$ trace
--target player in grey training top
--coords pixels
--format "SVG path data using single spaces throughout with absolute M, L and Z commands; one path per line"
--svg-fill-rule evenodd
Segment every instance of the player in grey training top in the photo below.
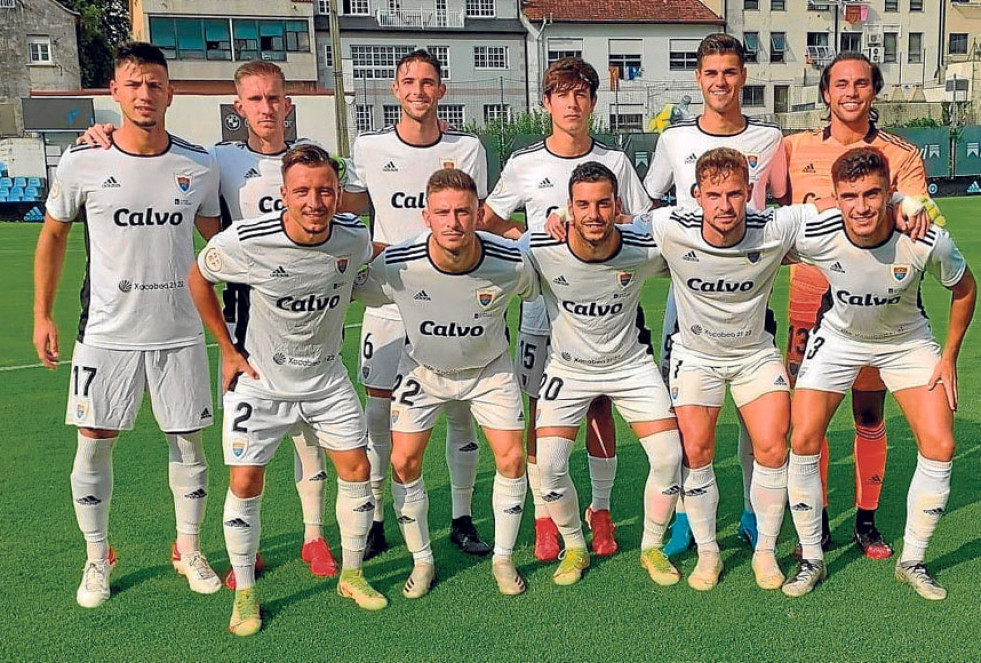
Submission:
M 497 464 L 493 495 L 495 530 L 493 573 L 502 594 L 520 594 L 526 588 L 511 559 L 521 517 L 526 488 L 522 442 L 523 408 L 519 389 L 508 354 L 506 312 L 513 295 L 530 299 L 538 295 L 537 275 L 513 243 L 489 234 L 475 232 L 479 214 L 477 191 L 472 178 L 458 169 L 434 172 L 427 185 L 425 219 L 431 230 L 413 240 L 389 247 L 372 263 L 367 282 L 358 293 L 370 306 L 394 302 L 402 315 L 407 335 L 395 382 L 392 410 L 392 437 L 393 495 L 400 525 L 415 564 L 403 590 L 409 599 L 426 595 L 436 576 L 427 523 L 428 499 L 421 474 L 422 458 L 439 411 L 450 402 L 469 402 L 471 411 L 484 430 Z
M 173 94 L 163 53 L 149 44 L 134 42 L 118 47 L 110 87 L 124 120 L 115 145 L 110 151 L 79 146 L 63 155 L 47 201 L 47 212 L 36 253 L 34 343 L 41 361 L 53 369 L 59 359 L 57 330 L 52 319 L 52 305 L 72 223 L 84 209 L 86 216 L 87 275 L 82 290 L 83 309 L 73 356 L 67 423 L 78 427 L 78 444 L 71 480 L 76 517 L 86 540 L 88 558 L 77 594 L 79 605 L 94 608 L 110 597 L 109 577 L 116 559 L 107 541 L 109 508 L 113 486 L 111 452 L 119 431 L 131 429 L 146 390 L 151 393 L 154 415 L 170 446 L 169 478 L 176 511 L 177 540 L 172 550 L 172 563 L 197 593 L 218 592 L 221 583 L 200 552 L 198 535 L 207 497 L 207 471 L 199 430 L 213 422 L 203 330 L 186 288 L 186 273 L 194 261 L 193 224 L 208 238 L 219 229 L 217 172 L 208 151 L 167 134 L 164 119 Z
M 364 414 L 339 354 L 346 312 L 357 270 L 370 259 L 372 251 L 367 229 L 354 216 L 334 216 L 340 192 L 338 166 L 323 149 L 309 144 L 292 148 L 283 158 L 283 185 L 281 192 L 287 211 L 236 223 L 208 242 L 190 275 L 191 289 L 201 315 L 221 347 L 225 407 L 223 433 L 224 457 L 231 470 L 224 517 L 225 540 L 237 583 L 230 630 L 237 635 L 252 635 L 262 624 L 254 586 L 255 563 L 259 540 L 264 471 L 284 435 L 302 424 L 313 429 L 338 472 L 337 518 L 342 540 L 343 568 L 337 591 L 371 610 L 384 608 L 388 601 L 369 586 L 359 570 L 372 512 Z M 213 285 L 220 281 L 250 285 L 250 304 L 243 342 L 235 346 L 225 325 Z

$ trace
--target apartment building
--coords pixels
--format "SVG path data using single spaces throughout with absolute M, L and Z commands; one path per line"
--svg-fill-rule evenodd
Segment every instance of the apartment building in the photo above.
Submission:
M 971 59 L 981 59 L 981 0 L 951 0 L 946 8 L 944 35 L 944 65 L 952 64 L 967 61 Z

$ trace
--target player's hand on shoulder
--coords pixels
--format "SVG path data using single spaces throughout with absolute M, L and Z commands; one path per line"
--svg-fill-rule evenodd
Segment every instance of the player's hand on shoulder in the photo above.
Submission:
M 96 124 L 90 127 L 77 139 L 76 144 L 80 145 L 84 144 L 96 146 L 108 149 L 112 144 L 111 134 L 115 131 L 115 127 L 110 123 Z
M 223 391 L 229 391 L 239 375 L 244 374 L 254 379 L 259 379 L 258 373 L 241 353 L 236 350 L 222 354 L 222 383 Z
M 928 196 L 922 195 L 920 196 L 906 196 L 898 207 L 900 211 L 897 215 L 897 229 L 907 234 L 914 240 L 922 239 L 933 223 L 939 226 L 946 226 L 946 220 L 935 201 Z M 905 228 L 900 224 L 905 224 Z
M 53 320 L 49 318 L 35 320 L 33 336 L 33 341 L 38 357 L 45 367 L 56 370 L 59 358 L 58 335 L 57 328 Z
M 569 217 L 567 208 L 561 207 L 549 215 L 545 225 L 545 229 L 546 233 L 556 240 L 561 241 L 566 241 L 567 235 L 567 229 L 569 221 Z

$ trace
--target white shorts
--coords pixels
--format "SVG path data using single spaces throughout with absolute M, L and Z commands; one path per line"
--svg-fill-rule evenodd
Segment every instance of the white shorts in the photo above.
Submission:
M 898 343 L 850 339 L 819 327 L 812 332 L 808 341 L 796 382 L 796 389 L 810 389 L 844 394 L 850 389 L 862 368 L 869 366 L 878 368 L 883 382 L 890 392 L 928 385 L 941 354 L 940 347 L 932 337 L 904 341 Z
M 669 397 L 658 370 L 653 361 L 643 361 L 627 368 L 579 371 L 553 361 L 546 368 L 541 387 L 537 410 L 536 428 L 557 427 L 578 427 L 585 416 L 592 401 L 599 396 L 608 396 L 627 423 L 651 422 L 674 417 Z
M 391 407 L 391 430 L 404 433 L 427 431 L 433 428 L 445 403 L 457 401 L 469 403 L 472 416 L 482 428 L 497 430 L 523 430 L 525 422 L 522 398 L 509 356 L 505 353 L 484 368 L 447 375 L 438 374 L 419 364 L 407 354 L 403 352 Z
M 225 464 L 231 466 L 265 466 L 270 462 L 283 437 L 298 432 L 303 425 L 308 425 L 317 436 L 320 446 L 331 451 L 346 451 L 366 447 L 367 443 L 366 420 L 360 402 L 345 371 L 339 376 L 329 397 L 319 400 L 305 401 L 270 399 L 229 391 L 224 394 L 223 447 Z
M 195 345 L 165 350 L 114 350 L 94 347 L 77 341 L 73 352 L 66 420 L 66 424 L 79 427 L 119 431 L 132 429 L 145 392 L 150 394 L 152 411 L 160 429 L 166 433 L 192 432 L 213 424 L 213 409 L 210 391 L 207 351 L 203 340 Z
M 550 340 L 548 335 L 539 335 L 520 332 L 519 337 L 518 352 L 514 360 L 515 370 L 521 388 L 530 398 L 537 399 L 539 395 L 539 389 L 547 360 L 550 346 Z
M 765 394 L 777 391 L 789 392 L 789 381 L 782 357 L 775 347 L 767 348 L 753 352 L 740 360 L 714 361 L 688 351 L 685 347 L 675 343 L 672 352 L 670 382 L 671 399 L 675 407 L 688 406 L 723 407 L 726 385 L 730 388 L 734 403 L 740 408 Z
M 665 312 L 662 324 L 662 332 L 659 353 L 659 369 L 664 382 L 669 388 L 671 385 L 671 360 L 673 341 L 672 336 L 678 332 L 678 325 L 677 308 L 673 290 L 673 285 L 669 285 L 669 289 L 667 295 Z
M 359 363 L 359 379 L 363 386 L 387 391 L 392 390 L 398 370 L 406 335 L 402 320 L 382 317 L 372 314 L 369 308 L 364 314 L 361 331 Z

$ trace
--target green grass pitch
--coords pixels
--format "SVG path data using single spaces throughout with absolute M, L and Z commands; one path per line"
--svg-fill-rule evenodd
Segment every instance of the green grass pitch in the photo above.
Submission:
M 394 548 L 366 564 L 365 575 L 392 600 L 388 610 L 367 614 L 335 594 L 335 581 L 315 579 L 298 557 L 302 533 L 288 441 L 270 466 L 264 502 L 262 549 L 269 568 L 258 584 L 266 622 L 261 633 L 241 640 L 226 632 L 232 595 L 226 590 L 211 596 L 193 595 L 168 564 L 174 535 L 172 501 L 167 485 L 167 448 L 145 405 L 134 430 L 123 434 L 115 452 L 115 494 L 109 531 L 121 559 L 112 577 L 113 599 L 94 611 L 78 607 L 74 596 L 84 559 L 83 540 L 75 524 L 68 481 L 75 445 L 75 431 L 63 425 L 68 367 L 52 372 L 37 367 L 32 344 L 32 258 L 39 225 L 0 224 L 0 257 L 8 278 L 0 299 L 0 423 L 0 661 L 288 661 L 576 661 L 580 660 L 785 661 L 966 661 L 980 658 L 979 608 L 981 492 L 976 479 L 981 422 L 981 336 L 971 333 L 960 359 L 961 408 L 957 416 L 958 448 L 950 504 L 928 552 L 928 563 L 951 596 L 941 603 L 926 602 L 893 579 L 893 561 L 868 562 L 849 544 L 853 516 L 852 431 L 846 403 L 831 426 L 831 510 L 836 549 L 829 555 L 830 579 L 812 595 L 794 600 L 754 586 L 749 549 L 736 535 L 741 508 L 741 473 L 735 455 L 736 428 L 731 404 L 723 411 L 716 464 L 722 496 L 718 526 L 726 573 L 716 590 L 698 594 L 683 583 L 669 589 L 655 586 L 638 563 L 646 458 L 634 436 L 619 422 L 620 464 L 613 500 L 621 551 L 611 559 L 597 559 L 579 586 L 560 588 L 549 582 L 553 568 L 533 560 L 531 515 L 526 516 L 515 560 L 530 584 L 526 596 L 507 598 L 499 595 L 490 573 L 490 560 L 465 557 L 448 542 L 450 496 L 440 428 L 436 432 L 424 466 L 431 499 L 430 520 L 441 580 L 428 598 L 411 603 L 399 591 L 411 564 L 388 503 L 387 535 Z M 892 399 L 886 407 L 890 454 L 878 525 L 889 541 L 900 543 L 905 515 L 905 496 L 915 463 L 914 442 Z M 222 503 L 227 484 L 217 425 L 203 434 L 211 463 L 210 502 L 202 536 L 202 547 L 220 574 L 228 568 L 221 528 Z M 78 316 L 78 292 L 85 263 L 81 229 L 74 229 L 56 310 L 62 341 L 62 359 L 69 360 Z M 981 238 L 974 227 L 981 200 L 955 199 L 943 203 L 951 230 L 970 263 L 981 264 Z M 494 462 L 485 445 L 482 449 L 475 499 L 475 522 L 486 538 L 493 534 L 490 501 Z M 945 333 L 947 293 L 928 277 L 923 294 L 939 338 Z M 649 325 L 659 330 L 666 282 L 650 282 L 644 299 Z M 583 507 L 590 496 L 585 450 L 578 444 L 571 463 Z M 792 568 L 793 529 L 788 515 L 777 554 L 786 572 Z M 328 482 L 327 536 L 339 556 L 339 539 L 332 512 L 336 486 Z M 355 364 L 358 329 L 350 328 L 343 349 L 349 369 Z M 780 319 L 786 314 L 786 273 L 775 288 L 774 307 Z M 678 563 L 685 576 L 693 570 L 695 556 L 688 552 Z M 359 323 L 360 307 L 351 307 L 349 324 Z

